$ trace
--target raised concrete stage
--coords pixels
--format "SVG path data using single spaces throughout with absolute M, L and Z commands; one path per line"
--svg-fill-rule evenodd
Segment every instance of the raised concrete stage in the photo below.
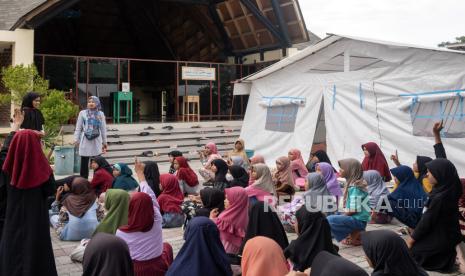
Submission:
M 211 141 L 215 143 L 218 147 L 220 154 L 224 154 L 233 148 L 235 140 L 239 137 L 242 121 L 208 121 L 206 122 L 174 123 L 154 123 L 132 124 L 113 124 L 107 125 L 108 151 L 104 156 L 110 164 L 121 162 L 132 164 L 134 163 L 134 156 L 136 156 L 142 161 L 150 160 L 155 161 L 161 164 L 168 163 L 168 152 L 175 150 L 179 150 L 190 160 L 198 160 L 199 158 L 197 151 L 203 149 L 206 143 Z M 145 151 L 153 151 L 154 157 L 145 157 L 141 155 Z M 146 131 L 150 135 L 144 136 L 139 134 Z M 162 127 L 173 126 L 171 130 Z M 155 129 L 145 129 L 152 126 Z

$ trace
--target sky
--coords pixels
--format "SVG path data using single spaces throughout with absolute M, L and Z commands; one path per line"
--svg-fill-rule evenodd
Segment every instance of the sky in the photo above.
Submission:
M 298 0 L 308 29 L 322 38 L 328 33 L 342 34 L 376 39 L 435 47 L 443 41 L 455 41 L 455 37 L 465 35 L 465 23 L 464 19 L 465 5 L 465 0 Z

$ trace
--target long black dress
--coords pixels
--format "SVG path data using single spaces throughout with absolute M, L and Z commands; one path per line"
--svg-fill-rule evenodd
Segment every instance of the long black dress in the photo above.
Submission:
M 449 272 L 454 266 L 456 255 L 456 245 L 461 242 L 462 237 L 459 226 L 459 222 L 458 201 L 462 193 L 462 187 L 455 167 L 448 159 L 438 158 L 426 164 L 427 168 L 437 180 L 437 184 L 433 186 L 429 199 L 426 205 L 426 209 L 415 229 L 412 235 L 415 242 L 411 249 L 412 254 L 417 263 L 427 270 Z
M 46 198 L 54 193 L 55 189 L 55 181 L 52 174 L 49 180 L 37 188 L 27 189 L 17 189 L 11 185 L 7 185 L 8 197 L 5 223 L 3 233 L 3 237 L 0 244 L 0 275 L 16 276 L 41 275 L 53 276 L 57 275 L 50 235 L 48 212 L 46 204 Z
M 16 132 L 11 132 L 6 138 L 1 149 L 0 154 L 0 242 L 2 238 L 2 232 L 4 224 L 6 214 L 7 200 L 7 184 L 9 184 L 9 179 L 8 175 L 4 173 L 1 169 L 6 158 L 9 146 L 13 137 L 14 137 L 15 133 Z

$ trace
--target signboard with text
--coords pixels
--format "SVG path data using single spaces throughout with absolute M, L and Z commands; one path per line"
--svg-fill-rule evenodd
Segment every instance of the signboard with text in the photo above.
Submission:
M 195 67 L 182 66 L 182 76 L 181 76 L 183 80 L 200 80 L 215 81 L 216 79 L 216 68 Z

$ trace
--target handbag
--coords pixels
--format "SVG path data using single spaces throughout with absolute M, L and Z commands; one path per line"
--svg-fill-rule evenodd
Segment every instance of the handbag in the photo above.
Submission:
M 90 118 L 86 120 L 88 124 L 93 126 L 94 127 L 90 128 L 89 127 L 85 130 L 84 135 L 88 140 L 92 140 L 100 136 L 100 129 L 99 131 L 100 122 L 99 120 L 92 118 Z

